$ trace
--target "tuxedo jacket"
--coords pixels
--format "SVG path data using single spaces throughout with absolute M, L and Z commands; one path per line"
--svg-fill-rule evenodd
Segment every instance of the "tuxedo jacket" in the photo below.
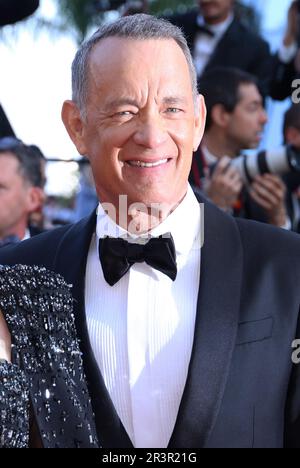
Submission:
M 271 55 L 268 43 L 235 18 L 215 48 L 214 52 L 205 68 L 203 73 L 209 71 L 218 66 L 233 67 L 238 68 L 251 74 L 257 78 L 259 87 L 263 96 L 269 95 L 275 99 L 282 100 L 291 95 L 291 85 L 292 81 L 295 77 L 295 71 L 293 63 L 285 64 L 280 61 L 277 55 L 273 56 Z M 182 28 L 188 42 L 190 49 L 193 55 L 195 41 L 197 34 L 197 17 L 199 12 L 195 9 L 185 14 L 179 14 L 167 18 L 173 23 Z M 200 78 L 200 93 L 201 91 L 201 76 Z
M 261 447 L 265 448 L 300 447 L 300 366 L 292 362 L 292 343 L 300 334 L 299 312 L 300 296 L 300 239 L 298 235 L 258 223 L 232 218 L 207 202 L 204 211 L 204 243 L 201 254 L 201 269 L 193 347 L 186 382 L 175 425 L 168 448 L 232 447 L 237 448 Z M 0 265 L 24 264 L 44 266 L 62 275 L 68 284 L 73 285 L 75 323 L 83 357 L 83 364 L 95 419 L 95 423 L 99 444 L 104 447 L 132 447 L 131 443 L 112 404 L 93 354 L 89 340 L 85 312 L 84 290 L 87 255 L 95 229 L 96 213 L 76 224 L 57 229 L 16 245 L 3 248 L 0 252 Z M 66 389 L 60 388 L 58 397 L 64 402 Z M 64 446 L 64 436 L 56 431 L 56 439 Z M 62 422 L 53 420 L 54 427 L 59 428 Z M 50 433 L 48 446 L 55 445 Z M 40 432 L 43 423 L 38 421 Z

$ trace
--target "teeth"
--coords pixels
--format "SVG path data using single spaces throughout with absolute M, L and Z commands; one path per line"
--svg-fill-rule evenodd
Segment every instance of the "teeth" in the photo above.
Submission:
M 133 166 L 142 167 L 154 167 L 167 163 L 168 159 L 163 159 L 153 163 L 148 163 L 140 161 L 128 161 L 129 164 Z

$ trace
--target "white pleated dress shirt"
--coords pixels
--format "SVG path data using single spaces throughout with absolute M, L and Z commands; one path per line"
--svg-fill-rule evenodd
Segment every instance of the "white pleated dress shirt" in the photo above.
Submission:
M 104 278 L 98 254 L 98 239 L 108 235 L 115 237 L 126 237 L 131 235 L 115 224 L 107 215 L 100 204 L 98 208 L 96 233 L 92 240 L 87 262 L 85 298 L 88 329 L 91 345 L 108 391 L 115 408 L 134 446 L 146 448 L 162 448 L 167 447 L 174 428 L 187 376 L 193 342 L 200 274 L 200 223 L 201 217 L 200 206 L 190 187 L 184 199 L 165 221 L 150 232 L 154 237 L 171 231 L 176 249 L 178 273 L 175 281 L 144 263 L 137 263 L 112 287 L 107 284 Z

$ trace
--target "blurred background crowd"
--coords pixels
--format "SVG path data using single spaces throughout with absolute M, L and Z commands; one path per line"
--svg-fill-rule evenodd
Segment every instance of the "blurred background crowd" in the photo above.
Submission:
M 0 80 L 0 245 L 25 239 L 46 229 L 78 220 L 92 211 L 98 205 L 90 167 L 87 160 L 78 156 L 59 122 L 60 108 L 63 100 L 70 97 L 70 67 L 77 45 L 102 22 L 111 21 L 120 16 L 143 12 L 163 16 L 182 28 L 186 35 L 196 68 L 199 91 L 205 96 L 208 112 L 207 125 L 201 146 L 194 156 L 190 179 L 193 188 L 229 214 L 268 223 L 300 233 L 300 1 L 282 0 L 144 0 L 138 1 L 102 0 L 0 0 L 0 57 L 2 68 Z

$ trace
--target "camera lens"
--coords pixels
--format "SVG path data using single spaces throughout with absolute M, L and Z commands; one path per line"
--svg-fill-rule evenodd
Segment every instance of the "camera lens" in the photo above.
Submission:
M 239 171 L 243 181 L 245 184 L 249 184 L 257 175 L 261 174 L 270 173 L 280 175 L 286 174 L 290 172 L 300 172 L 300 152 L 290 145 L 285 147 L 281 147 L 275 150 L 269 151 L 262 151 L 254 155 L 246 155 L 238 157 L 232 161 L 232 165 Z

